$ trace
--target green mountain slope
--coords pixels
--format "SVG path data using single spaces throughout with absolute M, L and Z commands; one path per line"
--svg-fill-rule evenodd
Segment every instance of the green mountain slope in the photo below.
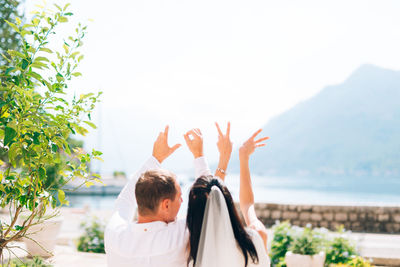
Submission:
M 365 65 L 358 68 L 343 84 L 327 87 L 314 97 L 297 105 L 288 111 L 273 119 L 264 128 L 264 133 L 271 138 L 266 148 L 259 150 L 253 158 L 251 164 L 255 173 L 277 175 L 351 175 L 396 176 L 400 176 L 400 72 L 384 69 L 370 65 Z M 234 162 L 233 169 L 237 170 L 238 164 Z

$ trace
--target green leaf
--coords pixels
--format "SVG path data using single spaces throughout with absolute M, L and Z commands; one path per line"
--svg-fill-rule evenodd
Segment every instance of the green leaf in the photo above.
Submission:
M 85 123 L 94 129 L 97 129 L 96 125 L 93 123 L 89 121 L 84 121 L 84 123 Z
M 19 29 L 18 28 L 15 24 L 10 22 L 6 20 L 4 20 L 8 25 L 12 27 L 15 31 L 19 33 Z
M 69 50 L 68 46 L 65 44 L 64 43 L 63 47 L 65 51 L 66 54 L 68 54 Z
M 20 52 L 13 50 L 8 50 L 7 53 L 14 57 L 26 58 L 25 57 L 21 52 Z
M 22 27 L 23 30 L 27 28 L 30 28 L 36 26 L 32 24 L 24 24 Z
M 101 156 L 103 153 L 100 151 L 96 151 L 94 148 L 92 151 L 93 156 Z
M 33 143 L 37 145 L 40 145 L 40 143 L 39 139 L 40 133 L 36 132 L 34 132 L 33 137 Z
M 41 75 L 35 72 L 30 72 L 27 74 L 39 81 L 42 81 L 42 79 Z
M 6 75 L 8 75 L 11 71 L 15 70 L 15 67 L 10 67 L 6 69 L 5 74 Z
M 16 17 L 17 26 L 18 25 L 20 25 L 22 21 L 21 20 L 20 18 Z
M 28 59 L 27 61 L 25 58 L 22 60 L 22 66 L 21 66 L 24 71 L 29 65 Z
M 34 68 L 41 69 L 48 69 L 48 65 L 44 63 L 40 62 L 35 62 L 30 65 Z
M 39 177 L 43 182 L 46 178 L 48 176 L 46 175 L 46 171 L 43 167 L 39 167 L 38 171 Z
M 69 7 L 70 3 L 67 3 L 64 7 L 63 9 L 64 11 Z
M 63 205 L 69 205 L 69 200 L 68 202 L 65 198 L 65 192 L 62 190 L 60 189 L 56 192 L 58 192 L 58 198 L 62 206 Z
M 89 187 L 94 185 L 94 183 L 89 181 L 86 181 L 85 183 L 86 187 Z
M 49 62 L 49 61 L 50 60 L 45 57 L 37 57 L 34 62 L 38 61 L 42 61 Z
M 58 82 L 60 82 L 64 81 L 64 77 L 59 73 L 57 73 L 56 78 Z
M 24 229 L 24 227 L 17 225 L 14 226 L 16 231 L 19 231 Z
M 68 18 L 66 17 L 59 17 L 59 22 L 63 23 L 68 22 Z
M 14 129 L 10 127 L 6 127 L 5 130 L 4 145 L 6 146 L 10 144 L 13 140 L 16 137 L 17 133 Z
M 72 75 L 76 77 L 81 76 L 83 75 L 79 72 L 75 72 L 70 75 Z
M 63 15 L 67 16 L 72 16 L 74 14 L 72 12 L 68 12 Z
M 10 147 L 8 154 L 9 160 L 11 164 L 15 169 L 16 166 L 16 160 L 18 155 L 21 150 L 17 143 L 13 143 Z
M 51 148 L 52 152 L 56 153 L 58 150 L 58 146 L 56 144 L 52 144 Z
M 59 5 L 55 4 L 54 4 L 59 11 L 62 11 L 62 9 Z
M 41 50 L 40 51 L 46 52 L 49 53 L 53 53 L 53 51 L 52 50 L 48 48 L 43 47 L 39 49 Z

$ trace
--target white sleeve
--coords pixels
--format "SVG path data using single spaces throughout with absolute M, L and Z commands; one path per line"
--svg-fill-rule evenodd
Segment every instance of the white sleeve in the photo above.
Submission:
M 208 164 L 206 159 L 203 155 L 202 157 L 199 157 L 194 160 L 195 175 L 195 179 L 199 178 L 200 176 L 204 176 L 211 175 L 211 172 L 208 166 Z
M 123 229 L 129 223 L 133 221 L 134 214 L 136 210 L 137 205 L 135 195 L 135 186 L 137 181 L 143 173 L 148 170 L 155 169 L 160 169 L 161 165 L 158 160 L 152 157 L 146 161 L 146 162 L 139 171 L 130 178 L 128 182 L 124 187 L 118 197 L 115 206 L 115 210 L 106 228 L 105 233 L 105 239 L 106 251 L 107 247 L 111 247 L 113 238 L 117 232 Z
M 258 232 L 252 229 L 248 228 L 246 228 L 247 233 L 249 234 L 252 240 L 257 252 L 259 260 L 259 262 L 256 266 L 250 259 L 248 267 L 257 266 L 266 266 L 270 267 L 270 259 L 265 249 L 262 238 L 261 237 L 258 233 Z

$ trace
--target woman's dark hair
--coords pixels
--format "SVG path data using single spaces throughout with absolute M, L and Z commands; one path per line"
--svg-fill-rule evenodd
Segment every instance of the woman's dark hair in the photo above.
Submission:
M 244 228 L 236 209 L 231 195 L 226 186 L 217 179 L 210 175 L 211 176 L 202 176 L 197 179 L 190 189 L 187 215 L 186 224 L 190 234 L 189 242 L 190 248 L 190 252 L 188 262 L 193 259 L 193 266 L 196 262 L 196 258 L 198 249 L 202 226 L 206 203 L 210 192 L 213 185 L 217 186 L 223 194 L 227 205 L 231 223 L 235 238 L 238 244 L 241 249 L 245 259 L 245 267 L 248 263 L 248 258 L 249 254 L 254 263 L 258 263 L 259 259 L 254 245 L 249 235 Z

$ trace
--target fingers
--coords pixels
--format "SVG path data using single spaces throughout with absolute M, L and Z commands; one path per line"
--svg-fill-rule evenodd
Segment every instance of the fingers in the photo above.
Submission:
M 169 125 L 166 125 L 164 133 L 165 137 L 168 137 L 169 127 Z
M 218 123 L 216 121 L 215 124 L 217 128 L 219 135 L 219 136 L 223 136 L 223 134 L 220 128 Z
M 201 133 L 199 129 L 193 129 L 189 131 L 185 134 L 189 136 L 187 137 L 192 136 L 194 138 L 200 138 L 202 137 Z
M 171 148 L 170 152 L 171 150 L 171 154 L 172 153 L 178 149 L 180 146 L 181 148 L 181 144 L 176 144 Z
M 228 122 L 227 126 L 227 130 L 226 134 L 229 139 L 230 135 L 230 122 Z
M 262 147 L 267 145 L 264 143 L 259 144 L 255 145 L 255 147 Z
M 264 141 L 270 138 L 268 137 L 265 137 L 261 138 L 253 142 L 258 143 Z
M 191 140 L 190 141 L 189 133 L 185 133 L 187 134 L 184 134 L 184 138 L 187 144 L 189 144 Z
M 195 128 L 194 131 L 198 134 L 196 135 L 202 136 L 202 134 L 199 128 Z
M 251 139 L 253 139 L 263 130 L 261 129 L 257 130 L 250 138 Z

